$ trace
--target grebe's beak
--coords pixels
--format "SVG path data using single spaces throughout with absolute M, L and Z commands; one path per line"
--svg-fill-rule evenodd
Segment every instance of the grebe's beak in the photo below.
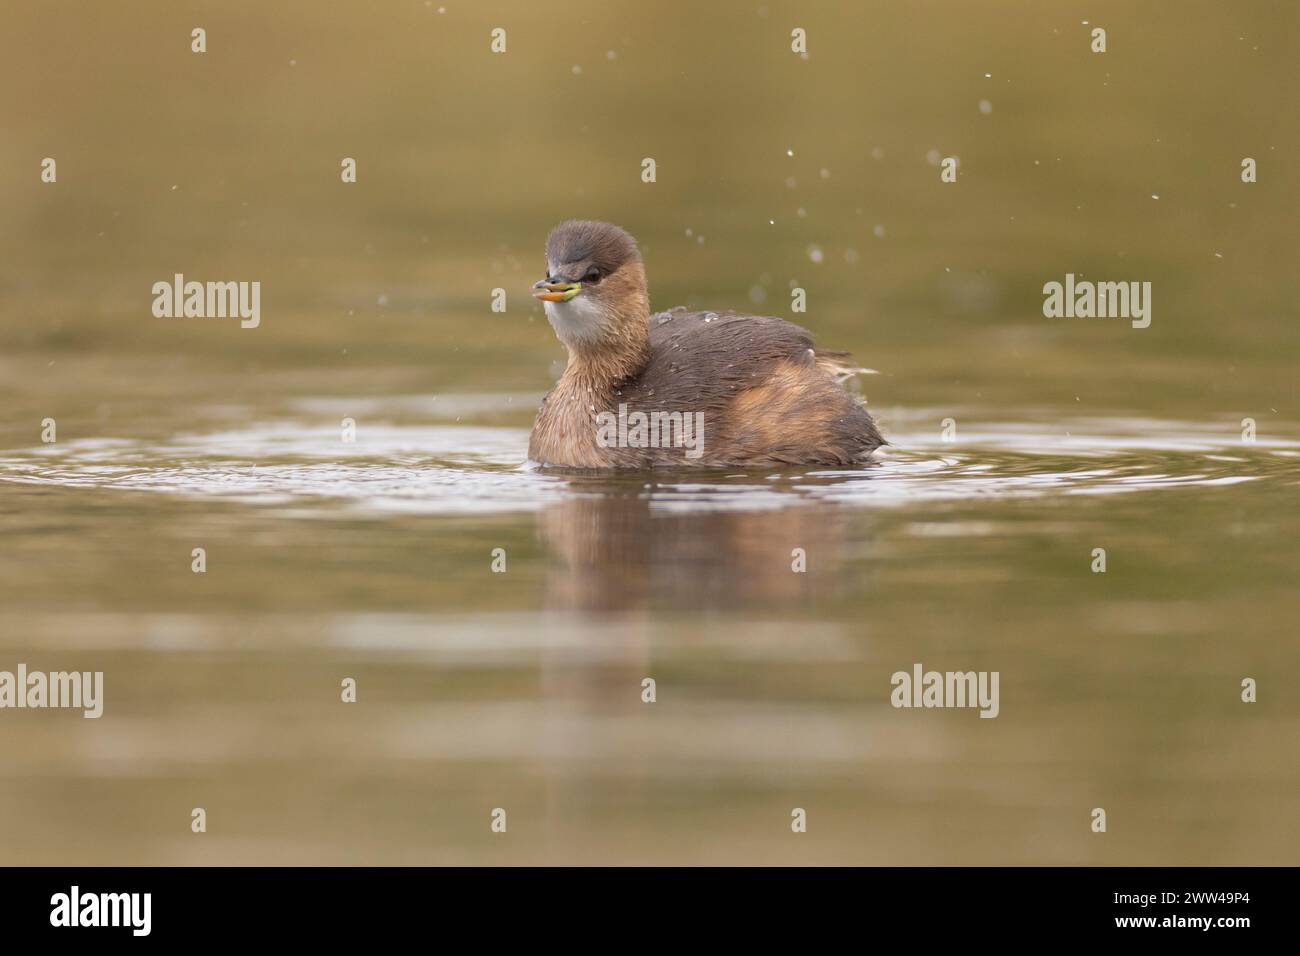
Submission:
M 540 300 L 552 302 L 562 302 L 570 300 L 581 291 L 581 283 L 575 282 L 553 281 L 544 278 L 533 285 L 533 296 Z

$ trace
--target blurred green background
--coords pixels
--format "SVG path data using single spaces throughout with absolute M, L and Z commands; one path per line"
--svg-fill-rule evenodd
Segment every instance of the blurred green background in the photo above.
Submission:
M 809 290 L 805 322 L 828 347 L 849 348 L 886 376 L 872 383 L 873 401 L 914 405 L 982 398 L 1017 405 L 1080 401 L 1091 409 L 1257 415 L 1294 404 L 1297 282 L 1297 8 L 1291 3 L 1023 3 L 709 4 L 144 3 L 120 6 L 18 1 L 7 5 L 2 52 L 0 175 L 3 381 L 19 409 L 87 416 L 103 389 L 125 376 L 154 399 L 315 387 L 320 375 L 349 390 L 546 389 L 559 348 L 526 288 L 541 270 L 544 235 L 562 217 L 604 218 L 625 226 L 643 243 L 655 306 L 744 307 L 790 317 L 790 283 Z M 150 286 L 178 271 L 197 279 L 259 279 L 263 285 L 263 328 L 152 319 Z M 1120 322 L 1043 320 L 1041 286 L 1066 274 L 1154 283 L 1153 326 L 1138 333 Z M 942 184 L 930 152 L 960 158 L 959 183 Z M 1092 54 L 1087 22 L 1108 29 L 1108 53 Z M 793 26 L 808 30 L 809 58 L 789 52 Z M 40 160 L 57 158 L 59 183 L 40 183 Z M 1243 156 L 1258 160 L 1259 183 L 1239 181 Z M 342 157 L 358 159 L 359 182 L 340 182 Z M 207 29 L 208 53 L 190 53 L 190 29 Z M 492 288 L 508 290 L 508 313 L 490 312 Z M 489 32 L 507 29 L 507 53 L 490 53 Z M 642 158 L 657 160 L 657 183 L 640 182 Z M 31 434 L 8 418 L 12 442 Z

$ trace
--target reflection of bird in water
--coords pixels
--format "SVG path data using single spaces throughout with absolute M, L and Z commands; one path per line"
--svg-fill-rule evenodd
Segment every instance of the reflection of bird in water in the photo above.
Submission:
M 849 523 L 870 520 L 864 515 L 847 515 L 838 509 L 799 505 L 762 511 L 668 512 L 654 509 L 643 485 L 582 479 L 574 482 L 578 494 L 544 511 L 539 519 L 540 535 L 554 556 L 548 576 L 547 599 L 550 607 L 615 612 L 644 608 L 681 609 L 773 606 L 788 609 L 791 605 L 861 590 L 863 581 L 847 579 Z M 806 572 L 793 570 L 800 560 Z M 857 540 L 865 534 L 857 527 Z
M 865 460 L 883 441 L 871 416 L 841 383 L 855 373 L 845 354 L 814 350 L 809 332 L 782 319 L 725 312 L 692 313 L 681 309 L 651 315 L 644 267 L 635 241 L 622 229 L 604 222 L 568 221 L 553 229 L 547 243 L 548 274 L 533 287 L 558 337 L 569 348 L 569 365 L 541 406 L 530 441 L 529 458 L 545 465 L 582 468 L 628 468 L 792 464 L 854 465 Z
M 715 700 L 687 668 L 692 646 L 713 640 L 747 646 L 754 641 L 798 644 L 807 634 L 756 635 L 751 613 L 809 625 L 805 610 L 815 601 L 860 594 L 865 588 L 847 548 L 869 536 L 868 516 L 811 504 L 761 511 L 666 512 L 654 509 L 645 480 L 574 476 L 571 495 L 539 514 L 538 530 L 548 554 L 545 598 L 551 635 L 539 663 L 545 707 L 539 719 L 544 746 L 566 759 L 547 764 L 544 787 L 547 838 L 571 851 L 586 846 L 608 849 L 587 826 L 575 823 L 608 812 L 611 805 L 630 818 L 660 813 L 666 763 L 680 773 L 690 759 L 676 758 L 697 714 L 707 713 Z M 693 753 L 704 753 L 727 744 L 727 734 L 742 725 L 722 722 Z M 644 703 L 645 679 L 655 679 L 659 703 Z M 807 553 L 807 573 L 792 570 L 796 547 Z M 601 767 L 597 785 L 583 768 Z

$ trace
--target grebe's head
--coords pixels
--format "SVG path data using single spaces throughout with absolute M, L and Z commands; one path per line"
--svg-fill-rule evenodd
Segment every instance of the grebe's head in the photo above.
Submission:
M 621 228 L 604 222 L 569 220 L 552 229 L 546 245 L 547 276 L 533 285 L 533 295 L 544 302 L 547 316 L 560 339 L 572 349 L 581 351 L 609 345 L 626 336 L 643 336 L 649 308 L 644 269 L 635 240 Z

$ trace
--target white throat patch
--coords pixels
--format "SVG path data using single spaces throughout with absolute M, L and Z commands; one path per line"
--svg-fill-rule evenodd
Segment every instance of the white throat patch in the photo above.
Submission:
M 543 302 L 547 317 L 559 338 L 567 344 L 581 345 L 593 343 L 603 337 L 605 322 L 602 310 L 581 292 L 568 302 Z

